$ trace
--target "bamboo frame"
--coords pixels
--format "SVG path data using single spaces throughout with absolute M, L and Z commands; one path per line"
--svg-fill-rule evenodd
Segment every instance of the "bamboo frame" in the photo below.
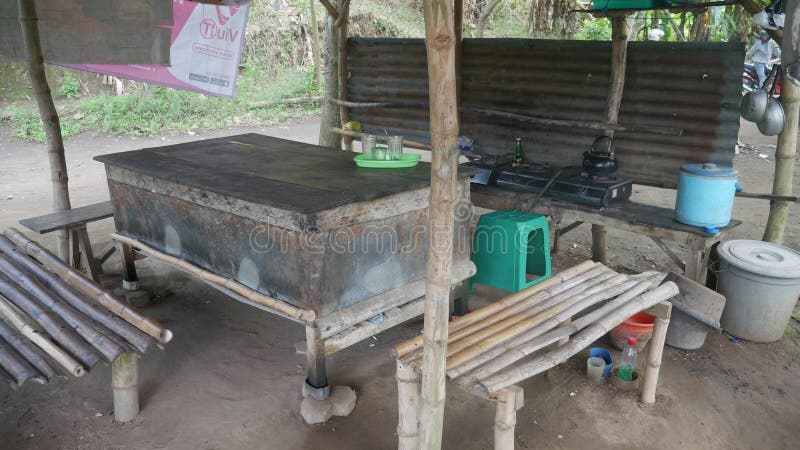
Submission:
M 642 403 L 649 404 L 655 403 L 656 395 L 656 389 L 659 375 L 666 335 L 670 319 L 672 304 L 667 302 L 666 313 L 661 317 L 656 317 L 654 324 L 653 335 L 650 342 L 650 349 L 647 358 L 647 365 L 645 371 L 645 375 L 642 386 L 641 397 Z
M 420 383 L 420 375 L 411 365 L 397 359 L 396 364 L 396 376 L 398 396 L 398 424 L 397 428 L 398 442 L 398 450 L 419 450 L 419 427 Z
M 543 291 L 581 274 L 595 267 L 596 263 L 588 260 L 578 265 L 561 272 L 542 282 L 532 287 L 504 298 L 498 302 L 492 303 L 472 312 L 467 315 L 455 318 L 450 324 L 450 332 L 455 332 L 473 324 L 477 323 Z M 418 349 L 422 348 L 423 338 L 419 336 L 392 347 L 390 354 L 395 359 L 403 357 Z
M 26 237 L 16 229 L 10 228 L 4 231 L 5 236 L 20 249 L 59 276 L 68 284 L 96 301 L 129 323 L 162 343 L 168 343 L 172 338 L 172 332 L 156 321 L 143 315 L 89 280 L 80 272 L 70 267 L 57 258 L 48 251 Z
M 338 53 L 337 61 L 338 65 L 338 75 L 337 79 L 338 85 L 338 98 L 341 100 L 347 100 L 347 46 L 349 19 L 350 0 L 343 0 L 341 6 L 341 11 L 333 27 L 338 30 L 338 37 L 337 41 Z M 339 105 L 339 111 L 340 121 L 343 127 L 349 120 L 349 109 L 344 105 Z M 343 140 L 344 150 L 348 151 L 352 151 L 352 145 L 353 139 L 346 136 Z
M 554 351 L 481 380 L 480 385 L 489 392 L 494 392 L 536 375 L 562 363 L 600 337 L 614 327 L 635 313 L 649 308 L 678 294 L 678 289 L 674 282 L 666 282 L 657 288 L 639 296 L 635 299 L 615 310 L 578 334 L 568 343 Z
M 264 295 L 233 280 L 213 273 L 193 265 L 185 260 L 163 253 L 136 240 L 113 232 L 111 236 L 114 240 L 133 247 L 157 260 L 167 263 L 196 277 L 219 285 L 255 302 L 276 310 L 305 322 L 313 322 L 316 318 L 316 313 L 312 310 L 308 310 L 295 307 L 277 299 Z
M 38 347 L 60 365 L 69 373 L 76 377 L 82 377 L 86 372 L 84 367 L 67 353 L 42 335 L 39 331 L 33 328 L 15 309 L 9 300 L 0 295 L 0 316 L 17 329 L 22 334 L 29 339 Z

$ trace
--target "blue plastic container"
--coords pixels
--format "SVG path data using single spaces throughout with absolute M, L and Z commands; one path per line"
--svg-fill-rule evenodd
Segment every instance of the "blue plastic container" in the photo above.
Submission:
M 710 163 L 703 164 L 686 164 L 682 166 L 679 175 L 676 204 L 676 220 L 685 224 L 700 227 L 714 227 L 718 228 L 727 226 L 731 218 L 739 172 L 731 167 L 717 165 Z

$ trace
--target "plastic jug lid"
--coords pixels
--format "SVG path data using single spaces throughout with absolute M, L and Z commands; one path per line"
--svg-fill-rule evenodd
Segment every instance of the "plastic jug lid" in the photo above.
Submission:
M 629 337 L 628 340 L 628 344 L 631 345 L 636 345 L 638 341 L 638 339 L 633 337 Z
M 681 167 L 681 171 L 685 173 L 706 177 L 717 178 L 723 178 L 727 179 L 734 178 L 738 178 L 738 171 L 729 166 L 718 165 L 711 163 L 703 163 L 701 164 L 685 164 Z
M 755 240 L 731 240 L 723 243 L 719 246 L 718 253 L 721 259 L 735 267 L 753 273 L 770 277 L 791 279 L 800 277 L 800 252 L 781 245 Z

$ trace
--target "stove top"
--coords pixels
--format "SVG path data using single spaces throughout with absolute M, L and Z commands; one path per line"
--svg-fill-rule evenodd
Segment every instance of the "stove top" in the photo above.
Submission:
M 555 179 L 547 190 L 544 195 L 577 203 L 600 207 L 604 207 L 627 200 L 632 195 L 632 180 L 620 178 L 599 178 L 582 175 L 578 173 L 569 173 L 568 168 L 558 174 L 547 165 L 528 164 L 518 167 L 507 167 L 497 169 L 496 185 L 505 188 L 540 193 L 555 176 Z

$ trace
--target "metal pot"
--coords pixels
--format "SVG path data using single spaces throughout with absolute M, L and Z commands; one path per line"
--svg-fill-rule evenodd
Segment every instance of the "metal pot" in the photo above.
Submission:
M 783 132 L 785 124 L 785 114 L 781 103 L 777 100 L 773 98 L 770 98 L 763 116 L 757 123 L 757 127 L 761 133 L 767 136 L 773 136 L 781 134 Z
M 764 90 L 755 90 L 744 95 L 742 99 L 740 111 L 741 117 L 752 122 L 759 122 L 763 117 L 768 104 L 769 96 Z
M 613 175 L 617 172 L 618 167 L 618 163 L 614 156 L 614 140 L 604 135 L 601 135 L 595 139 L 589 151 L 583 153 L 582 172 L 591 176 L 605 177 Z M 597 148 L 601 140 L 608 140 L 605 152 Z

